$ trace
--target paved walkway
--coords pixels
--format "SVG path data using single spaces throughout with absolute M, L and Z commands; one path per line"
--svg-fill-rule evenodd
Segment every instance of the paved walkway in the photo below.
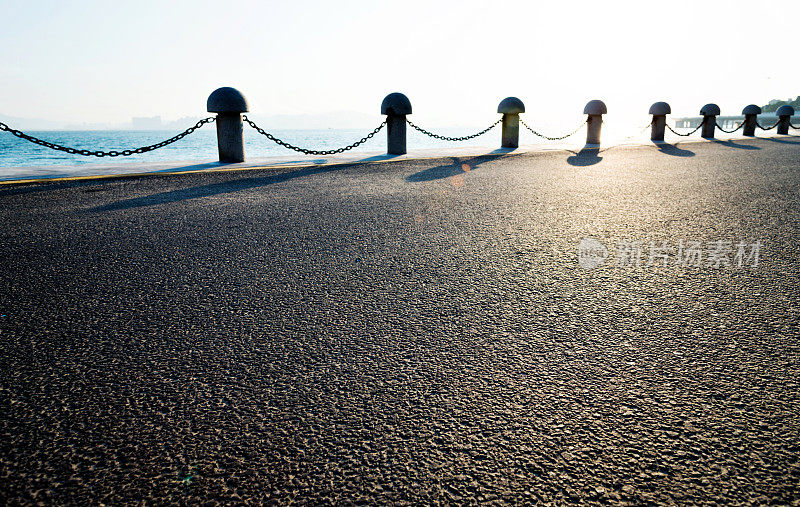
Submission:
M 20 502 L 81 503 L 240 501 L 467 503 L 488 501 L 763 502 L 790 503 L 800 501 L 800 139 L 778 138 L 592 151 L 455 157 L 368 165 L 307 167 L 0 187 L 0 491 Z

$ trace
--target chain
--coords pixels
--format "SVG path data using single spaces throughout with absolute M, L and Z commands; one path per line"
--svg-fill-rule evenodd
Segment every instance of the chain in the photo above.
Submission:
M 756 121 L 756 126 L 765 131 L 767 131 L 777 127 L 780 122 L 780 120 L 779 119 L 776 123 L 769 127 L 764 127 L 757 122 Z
M 17 137 L 28 141 L 51 149 L 65 152 L 71 154 L 84 156 L 107 157 L 128 156 L 136 154 L 141 154 L 158 149 L 173 143 L 189 135 L 206 124 L 216 121 L 216 117 L 210 117 L 199 121 L 193 126 L 181 133 L 171 138 L 156 144 L 130 150 L 110 151 L 100 151 L 80 150 L 55 144 L 26 134 L 18 130 L 13 129 L 0 121 L 0 131 L 6 131 Z
M 800 130 L 800 125 L 797 126 L 793 125 L 790 121 L 789 126 L 792 128 L 798 130 Z
M 696 132 L 704 125 L 706 121 L 705 116 L 704 118 L 701 122 L 695 129 L 688 133 L 683 134 L 678 132 L 677 132 L 670 127 L 668 123 L 666 125 L 667 128 L 674 134 L 679 136 L 686 137 L 690 136 Z
M 492 129 L 498 125 L 502 120 L 501 118 L 485 129 L 477 133 L 470 135 L 462 137 L 449 137 L 435 134 L 424 129 L 414 124 L 410 120 L 406 119 L 407 123 L 413 128 L 418 131 L 433 138 L 434 138 L 446 141 L 463 141 L 471 139 L 479 136 L 484 134 Z
M 579 131 L 589 120 L 585 121 L 581 124 L 574 130 L 568 134 L 558 137 L 551 137 L 541 134 L 533 129 L 529 126 L 520 118 L 520 123 L 533 134 L 544 139 L 553 141 L 554 140 L 562 140 L 567 138 L 573 135 Z
M 31 136 L 0 122 L 0 131 L 8 132 L 17 137 L 48 148 L 76 155 L 86 156 L 107 157 L 127 156 L 144 153 L 158 149 L 178 141 L 189 135 L 206 124 L 214 122 L 216 117 L 209 117 L 199 121 L 193 126 L 173 137 L 159 143 L 139 148 L 126 150 L 97 151 L 81 150 L 56 144 Z M 329 155 L 342 153 L 358 146 L 370 139 L 386 126 L 386 120 L 364 137 L 349 146 L 331 150 L 310 150 L 294 146 L 273 136 L 259 127 L 244 114 L 242 119 L 258 132 L 274 142 L 289 149 L 309 155 Z M 416 125 L 407 119 L 407 123 L 413 128 L 422 133 L 434 138 L 446 141 L 465 141 L 482 135 L 496 127 L 503 120 L 500 119 L 482 131 L 471 135 L 460 137 L 448 137 L 432 133 Z M 520 119 L 520 123 L 534 135 L 549 140 L 563 140 L 577 133 L 587 122 L 583 123 L 570 133 L 559 137 L 552 137 L 544 135 L 536 131 Z M 675 135 L 687 137 L 698 131 L 705 123 L 705 119 L 693 130 L 688 133 L 680 133 L 671 128 L 667 122 L 666 127 Z M 733 133 L 744 127 L 744 122 L 734 129 L 729 131 L 722 128 L 717 121 L 716 126 L 724 133 Z M 774 128 L 781 122 L 779 121 L 769 127 L 764 127 L 757 122 L 756 126 L 766 131 Z M 789 123 L 790 128 L 800 130 L 800 126 Z M 651 126 L 652 122 L 641 130 L 644 130 Z
M 734 129 L 729 131 L 724 129 L 719 123 L 715 121 L 716 125 L 717 128 L 721 131 L 725 133 L 733 133 L 737 131 L 743 127 L 744 125 L 744 121 L 742 121 L 739 125 L 739 126 Z
M 259 127 L 245 115 L 243 115 L 243 121 L 247 123 L 259 133 L 265 136 L 272 141 L 286 148 L 308 155 L 327 155 L 338 154 L 354 148 L 362 144 L 373 137 L 376 134 L 386 125 L 386 121 L 383 122 L 365 137 L 348 146 L 331 150 L 311 150 L 298 147 L 277 138 L 265 131 Z

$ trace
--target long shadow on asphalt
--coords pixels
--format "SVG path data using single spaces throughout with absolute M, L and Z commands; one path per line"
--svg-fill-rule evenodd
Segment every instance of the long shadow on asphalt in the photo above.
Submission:
M 164 204 L 199 198 L 207 197 L 261 187 L 294 179 L 335 171 L 343 168 L 343 165 L 308 167 L 282 173 L 261 177 L 253 177 L 189 188 L 178 189 L 151 195 L 129 199 L 92 208 L 87 211 L 93 213 L 129 209 Z M 513 150 L 496 150 L 492 154 L 476 157 L 462 159 L 454 158 L 454 162 L 461 160 L 457 165 L 459 173 L 467 172 L 482 163 L 501 157 Z M 364 161 L 377 160 L 385 160 L 396 156 L 380 156 L 362 160 Z M 424 172 L 452 166 L 448 165 L 416 173 L 420 174 Z M 464 166 L 469 166 L 465 170 Z
M 691 157 L 695 156 L 695 153 L 689 150 L 678 148 L 677 145 L 673 145 L 663 142 L 654 142 L 653 144 L 658 148 L 660 153 L 680 157 Z M 606 148 L 600 149 L 598 153 L 603 153 L 618 148 L 624 147 L 627 145 L 615 145 Z M 592 159 L 592 154 L 588 149 L 584 148 L 581 152 L 577 153 L 576 156 L 583 154 L 586 159 Z M 586 162 L 586 160 L 575 160 L 574 165 L 592 165 L 587 163 L 578 163 L 581 162 Z M 597 157 L 597 162 L 603 158 L 601 157 Z M 576 157 L 571 157 L 572 159 Z
M 177 202 L 190 199 L 194 199 L 235 192 L 283 182 L 298 178 L 329 172 L 341 169 L 344 166 L 322 166 L 318 167 L 308 167 L 283 173 L 260 177 L 252 177 L 189 188 L 178 189 L 142 197 L 133 198 L 89 209 L 88 212 L 103 212 L 135 208 Z
M 673 145 L 663 142 L 659 142 L 655 144 L 660 152 L 668 155 L 680 157 L 690 157 L 695 156 L 695 153 L 689 150 L 682 149 L 677 147 L 677 145 Z
M 731 140 L 721 140 L 713 139 L 712 142 L 719 144 L 726 147 L 748 150 L 760 150 L 760 147 L 742 144 L 736 143 Z
M 175 167 L 153 171 L 153 173 L 166 173 L 175 172 L 198 171 L 223 167 L 230 164 L 219 162 L 207 162 L 205 163 L 201 163 Z
M 65 188 L 63 184 L 43 184 L 41 185 L 22 186 L 16 187 L 11 187 L 6 189 L 0 190 L 0 197 L 12 196 L 31 193 L 49 191 Z
M 598 163 L 603 159 L 599 155 L 600 151 L 600 147 L 585 147 L 578 152 L 576 152 L 569 150 L 574 155 L 567 158 L 567 162 L 571 165 L 576 166 L 590 166 Z
M 0 189 L 0 197 L 13 196 L 31 193 L 53 191 L 67 188 L 84 187 L 89 187 L 83 192 L 93 192 L 95 188 L 102 186 L 104 182 L 97 183 L 96 181 L 78 182 L 54 182 L 50 183 L 46 182 L 19 186 L 14 186 L 7 188 Z
M 768 138 L 762 138 L 764 139 L 773 142 L 783 144 L 785 144 L 800 145 L 800 141 L 791 141 L 786 139 Z
M 514 151 L 511 149 L 498 149 L 489 154 L 471 157 L 450 157 L 449 163 L 422 170 L 405 178 L 407 182 L 426 182 L 461 175 L 477 168 L 482 164 L 488 162 L 498 159 Z

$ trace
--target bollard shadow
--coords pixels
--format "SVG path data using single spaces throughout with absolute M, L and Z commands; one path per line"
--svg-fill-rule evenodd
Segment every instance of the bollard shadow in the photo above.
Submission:
M 709 139 L 711 142 L 722 145 L 728 147 L 747 150 L 760 150 L 760 147 L 743 144 L 737 143 L 731 140 L 720 140 L 715 138 L 713 139 Z
M 295 179 L 339 170 L 351 165 L 366 162 L 391 160 L 402 155 L 381 155 L 368 157 L 340 165 L 323 165 L 330 161 L 325 159 L 318 159 L 302 162 L 309 163 L 314 163 L 315 167 L 306 167 L 268 176 L 244 178 L 244 179 L 164 192 L 152 195 L 129 199 L 92 208 L 88 212 L 103 212 L 128 209 L 170 203 L 186 200 L 206 197 L 266 186 Z M 168 169 L 161 171 L 154 171 L 165 173 L 180 171 L 208 169 L 228 165 L 221 163 L 207 163 Z M 298 161 L 290 161 L 286 163 L 295 163 Z
M 197 172 L 209 169 L 224 167 L 232 164 L 220 162 L 208 162 L 206 163 L 202 163 L 179 166 L 156 170 L 149 172 L 156 173 L 187 172 L 197 171 Z
M 590 145 L 586 144 L 578 153 L 571 150 L 567 150 L 574 155 L 567 158 L 567 162 L 571 165 L 576 166 L 588 166 L 597 164 L 604 158 L 600 156 L 599 157 L 600 149 L 598 145 Z
M 384 154 L 378 155 L 360 159 L 353 163 L 371 162 L 382 161 L 392 160 L 403 156 L 405 155 Z
M 682 157 L 690 157 L 695 156 L 695 153 L 689 150 L 682 149 L 675 145 L 670 144 L 662 141 L 653 141 L 653 142 L 659 150 L 662 153 L 673 156 Z
M 34 193 L 60 190 L 70 188 L 79 188 L 86 187 L 83 192 L 92 192 L 104 187 L 104 182 L 99 183 L 95 181 L 83 181 L 56 182 L 38 181 L 34 183 L 26 183 L 5 187 L 5 185 L 0 186 L 0 197 L 13 196 Z M 12 184 L 15 180 L 9 180 Z
M 5 188 L 0 188 L 0 197 L 3 197 L 19 195 L 41 192 L 52 191 L 64 188 L 66 185 L 58 183 L 38 183 L 29 185 L 25 184 L 18 186 L 12 186 Z
M 141 197 L 132 198 L 92 208 L 86 211 L 92 213 L 98 213 L 144 207 L 177 202 L 193 199 L 208 197 L 261 187 L 284 182 L 299 178 L 335 171 L 347 166 L 325 166 L 307 167 L 287 172 L 260 177 L 252 177 L 194 187 L 178 189 Z
M 758 138 L 760 139 L 764 139 L 773 142 L 783 144 L 785 144 L 800 145 L 800 141 L 791 141 L 784 138 L 763 137 L 765 138 Z
M 425 169 L 406 177 L 406 181 L 415 183 L 433 181 L 451 177 L 469 172 L 477 168 L 482 164 L 498 159 L 509 153 L 513 152 L 513 149 L 504 149 L 500 148 L 485 155 L 480 155 L 472 157 L 449 157 L 450 162 L 445 164 Z

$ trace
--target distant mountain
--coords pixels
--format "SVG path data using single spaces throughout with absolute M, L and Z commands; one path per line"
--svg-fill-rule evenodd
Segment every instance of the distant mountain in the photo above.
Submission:
M 199 115 L 172 120 L 163 121 L 160 117 L 137 117 L 126 123 L 75 123 L 28 118 L 21 118 L 0 114 L 0 121 L 16 129 L 25 131 L 48 130 L 152 130 L 181 131 L 191 126 L 203 116 Z M 345 129 L 349 128 L 358 129 L 376 127 L 383 119 L 382 115 L 372 115 L 351 111 L 333 111 L 324 113 L 312 114 L 281 114 L 277 115 L 247 114 L 251 119 L 265 129 Z
M 0 114 L 0 121 L 6 124 L 13 129 L 22 130 L 59 130 L 64 129 L 65 125 L 64 122 L 50 121 L 49 120 L 21 118 Z
M 37 118 L 23 118 L 0 114 L 0 121 L 15 129 L 25 131 L 33 131 L 64 130 L 68 131 L 101 130 L 130 129 L 132 124 L 126 126 L 122 124 L 102 123 L 87 123 L 75 124 L 65 121 L 61 121 L 45 120 Z
M 762 107 L 762 112 L 767 113 L 776 112 L 778 108 L 784 105 L 789 105 L 793 107 L 796 111 L 800 111 L 800 96 L 799 96 L 793 100 L 784 101 L 778 100 L 773 100 L 768 104 Z

